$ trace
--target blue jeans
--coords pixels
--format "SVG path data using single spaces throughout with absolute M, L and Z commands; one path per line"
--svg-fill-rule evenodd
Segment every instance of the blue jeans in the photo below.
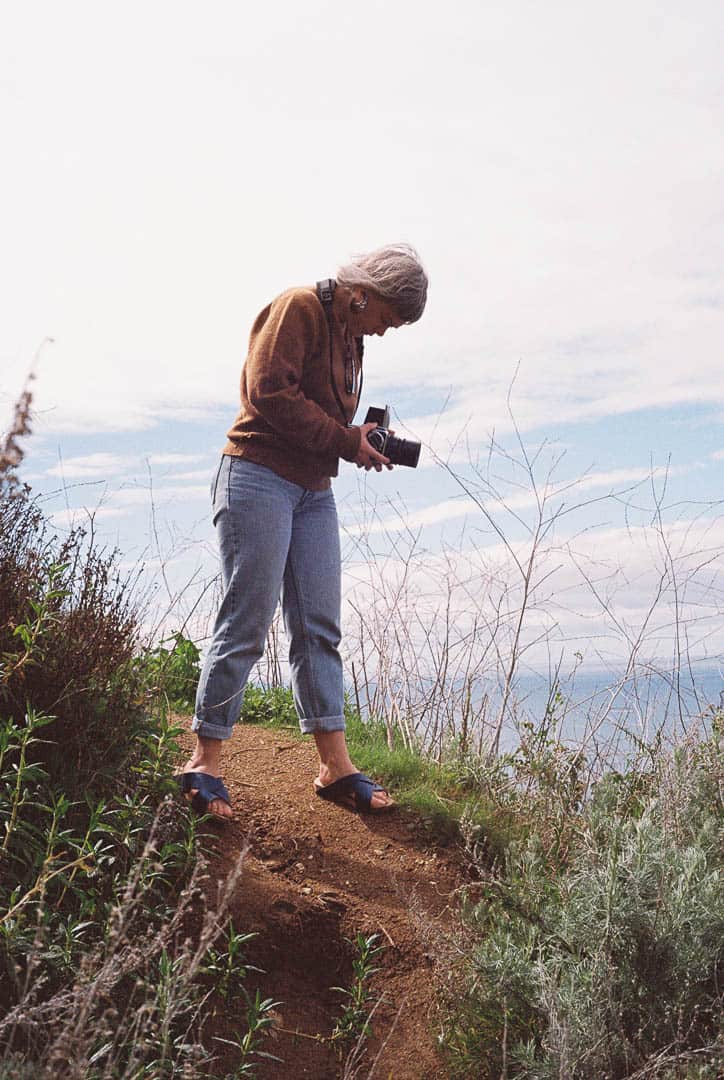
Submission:
M 218 535 L 224 593 L 198 687 L 192 730 L 200 735 L 223 740 L 229 738 L 241 710 L 244 689 L 252 667 L 261 656 L 280 594 L 285 626 L 289 640 L 292 689 L 302 732 L 308 733 L 344 730 L 343 670 L 338 648 L 340 640 L 341 576 L 339 532 L 333 490 L 311 491 L 284 479 L 268 468 L 239 457 L 223 456 L 212 485 L 213 518 Z

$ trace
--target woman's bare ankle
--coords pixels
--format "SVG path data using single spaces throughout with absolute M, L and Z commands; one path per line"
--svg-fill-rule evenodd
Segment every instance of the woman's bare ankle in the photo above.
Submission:
M 319 771 L 319 779 L 322 784 L 326 785 L 335 781 L 356 771 L 355 767 L 348 755 L 347 756 L 339 759 L 333 758 L 329 758 L 324 761 L 320 760 Z
M 197 736 L 197 742 L 187 762 L 187 771 L 197 771 L 217 774 L 220 770 L 221 759 L 222 741 L 205 737 Z
M 314 736 L 320 761 L 319 778 L 322 784 L 330 783 L 356 771 L 349 754 L 343 730 L 332 732 L 316 732 Z

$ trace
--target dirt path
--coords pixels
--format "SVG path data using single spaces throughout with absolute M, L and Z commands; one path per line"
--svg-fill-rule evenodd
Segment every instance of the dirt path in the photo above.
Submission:
M 312 740 L 298 741 L 285 732 L 238 725 L 225 751 L 224 776 L 235 807 L 236 820 L 227 828 L 209 827 L 218 838 L 213 867 L 222 875 L 234 864 L 246 840 L 251 844 L 230 910 L 238 932 L 258 931 L 258 937 L 248 947 L 245 959 L 265 970 L 262 976 L 249 975 L 247 986 L 281 1002 L 276 1037 L 263 1047 L 281 1057 L 285 1064 L 264 1063 L 256 1075 L 266 1080 L 312 1077 L 322 1080 L 342 1077 L 344 1067 L 332 1046 L 310 1036 L 329 1035 L 340 1012 L 341 995 L 330 988 L 351 985 L 353 951 L 347 941 L 358 933 L 379 934 L 386 947 L 378 963 L 382 970 L 371 982 L 375 998 L 385 994 L 373 1020 L 374 1034 L 358 1076 L 378 1080 L 442 1080 L 447 1074 L 436 1050 L 434 983 L 436 958 L 454 920 L 451 892 L 462 880 L 454 852 L 431 843 L 420 821 L 398 810 L 384 817 L 361 817 L 315 797 L 312 785 L 316 763 Z M 220 1020 L 217 1033 L 228 1038 L 235 1025 L 233 1016 Z

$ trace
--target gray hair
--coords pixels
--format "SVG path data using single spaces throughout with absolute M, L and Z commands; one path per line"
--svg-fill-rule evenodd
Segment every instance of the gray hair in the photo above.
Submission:
M 348 287 L 358 287 L 371 290 L 394 307 L 400 318 L 409 323 L 417 321 L 423 313 L 427 297 L 428 279 L 419 255 L 413 247 L 401 243 L 380 248 L 366 254 L 354 256 L 351 262 L 339 268 L 336 281 Z

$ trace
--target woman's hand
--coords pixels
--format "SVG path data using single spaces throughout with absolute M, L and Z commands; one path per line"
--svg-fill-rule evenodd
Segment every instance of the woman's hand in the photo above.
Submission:
M 378 426 L 375 422 L 360 424 L 360 430 L 361 436 L 359 449 L 354 461 L 358 468 L 363 468 L 367 471 L 373 468 L 379 472 L 384 464 L 389 470 L 393 468 L 388 459 L 372 447 L 367 440 L 367 434 L 373 430 Z

